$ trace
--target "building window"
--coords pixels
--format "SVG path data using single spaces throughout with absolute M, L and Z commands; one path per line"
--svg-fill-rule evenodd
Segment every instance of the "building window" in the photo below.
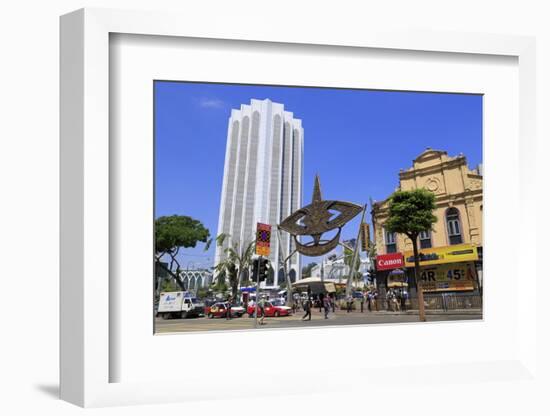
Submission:
M 461 227 L 459 213 L 456 208 L 448 208 L 446 215 L 447 233 L 448 231 L 449 241 L 450 245 L 461 244 L 463 241 L 461 233 Z
M 432 231 L 428 230 L 427 231 L 423 231 L 419 234 L 420 246 L 421 249 L 431 248 L 432 247 L 431 236 L 431 232 Z
M 386 253 L 396 253 L 397 251 L 396 237 L 396 233 L 394 232 L 390 232 L 386 231 L 385 233 L 385 237 Z
M 296 271 L 293 269 L 291 269 L 289 273 L 289 278 L 292 283 L 296 282 Z

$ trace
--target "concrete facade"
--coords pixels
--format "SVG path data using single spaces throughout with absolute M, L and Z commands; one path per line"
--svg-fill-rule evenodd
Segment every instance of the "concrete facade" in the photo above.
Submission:
M 228 125 L 225 164 L 218 227 L 218 235 L 222 233 L 230 235 L 222 247 L 217 247 L 215 258 L 216 265 L 225 257 L 224 249 L 230 246 L 245 247 L 255 239 L 256 223 L 260 222 L 272 225 L 271 252 L 269 257 L 272 265 L 279 270 L 266 282 L 267 287 L 277 287 L 284 276 L 280 267 L 282 258 L 293 250 L 294 243 L 286 233 L 282 233 L 281 246 L 278 240 L 275 227 L 292 212 L 302 206 L 303 160 L 304 131 L 301 120 L 294 118 L 293 113 L 285 110 L 284 105 L 268 100 L 258 100 L 252 99 L 250 104 L 243 104 L 239 110 L 233 108 Z M 291 259 L 289 273 L 293 280 L 299 279 L 301 274 L 300 257 L 297 253 Z

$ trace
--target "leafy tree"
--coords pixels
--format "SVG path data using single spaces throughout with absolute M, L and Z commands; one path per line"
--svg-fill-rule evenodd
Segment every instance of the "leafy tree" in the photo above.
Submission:
M 200 298 L 204 298 L 208 296 L 211 291 L 209 288 L 203 287 L 197 289 L 197 297 Z
M 317 264 L 317 263 L 312 262 L 302 268 L 302 278 L 311 277 L 311 273 L 313 268 L 318 265 Z
M 161 282 L 160 287 L 160 292 L 171 292 L 179 290 L 178 286 L 175 282 L 175 280 L 170 278 L 171 279 L 165 279 Z
M 433 225 L 437 219 L 433 212 L 435 208 L 435 198 L 434 194 L 424 189 L 417 189 L 410 191 L 397 191 L 390 196 L 389 203 L 389 216 L 384 226 L 388 232 L 394 232 L 406 235 L 411 241 L 413 245 L 414 261 L 415 264 L 414 271 L 415 280 L 417 288 L 419 308 L 419 317 L 421 321 L 425 321 L 424 304 L 424 300 L 422 288 L 419 279 L 418 238 L 419 234 L 424 231 L 431 230 Z
M 226 279 L 225 272 L 223 272 L 218 274 L 215 281 L 211 285 L 212 290 L 218 293 L 224 293 L 228 290 L 228 286 L 226 282 Z
M 203 226 L 201 222 L 188 216 L 174 215 L 170 216 L 162 216 L 155 220 L 155 259 L 157 267 L 164 269 L 178 284 L 182 290 L 186 290 L 181 277 L 182 269 L 177 257 L 180 249 L 183 248 L 195 247 L 198 242 L 207 242 L 210 235 L 209 230 Z M 166 256 L 169 258 L 168 266 L 160 260 Z M 156 282 L 157 292 L 161 287 L 160 282 Z
M 249 269 L 252 262 L 252 257 L 254 253 L 255 245 L 255 240 L 245 245 L 234 242 L 233 246 L 227 247 L 224 251 L 227 257 L 214 267 L 217 274 L 223 273 L 228 279 L 234 301 L 238 298 L 238 289 L 245 275 L 250 276 Z M 218 246 L 222 246 L 229 235 L 223 233 L 216 237 L 216 242 Z

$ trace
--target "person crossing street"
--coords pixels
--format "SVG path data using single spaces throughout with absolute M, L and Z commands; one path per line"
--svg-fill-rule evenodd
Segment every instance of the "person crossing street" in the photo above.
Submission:
M 303 309 L 304 308 L 305 313 L 303 317 L 302 316 L 302 320 L 311 320 L 311 301 L 309 297 L 304 301 Z M 307 317 L 308 319 L 305 318 Z
M 330 310 L 331 306 L 330 298 L 328 294 L 324 297 L 323 301 L 324 311 L 324 315 L 325 319 L 328 319 L 328 314 Z

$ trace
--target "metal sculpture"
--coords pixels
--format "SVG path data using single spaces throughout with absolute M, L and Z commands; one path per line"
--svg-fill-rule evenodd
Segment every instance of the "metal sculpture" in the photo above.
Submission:
M 357 215 L 364 209 L 360 206 L 349 202 L 329 200 L 322 200 L 319 176 L 317 174 L 315 181 L 312 200 L 311 204 L 299 209 L 286 218 L 279 226 L 279 228 L 286 231 L 292 235 L 294 239 L 296 247 L 296 251 L 307 256 L 316 257 L 327 253 L 334 249 L 338 244 L 342 227 Z M 338 229 L 336 236 L 330 240 L 322 239 L 323 233 Z M 311 236 L 313 240 L 303 244 L 298 241 L 297 236 Z M 331 220 L 333 213 L 330 211 L 337 211 L 341 213 Z

